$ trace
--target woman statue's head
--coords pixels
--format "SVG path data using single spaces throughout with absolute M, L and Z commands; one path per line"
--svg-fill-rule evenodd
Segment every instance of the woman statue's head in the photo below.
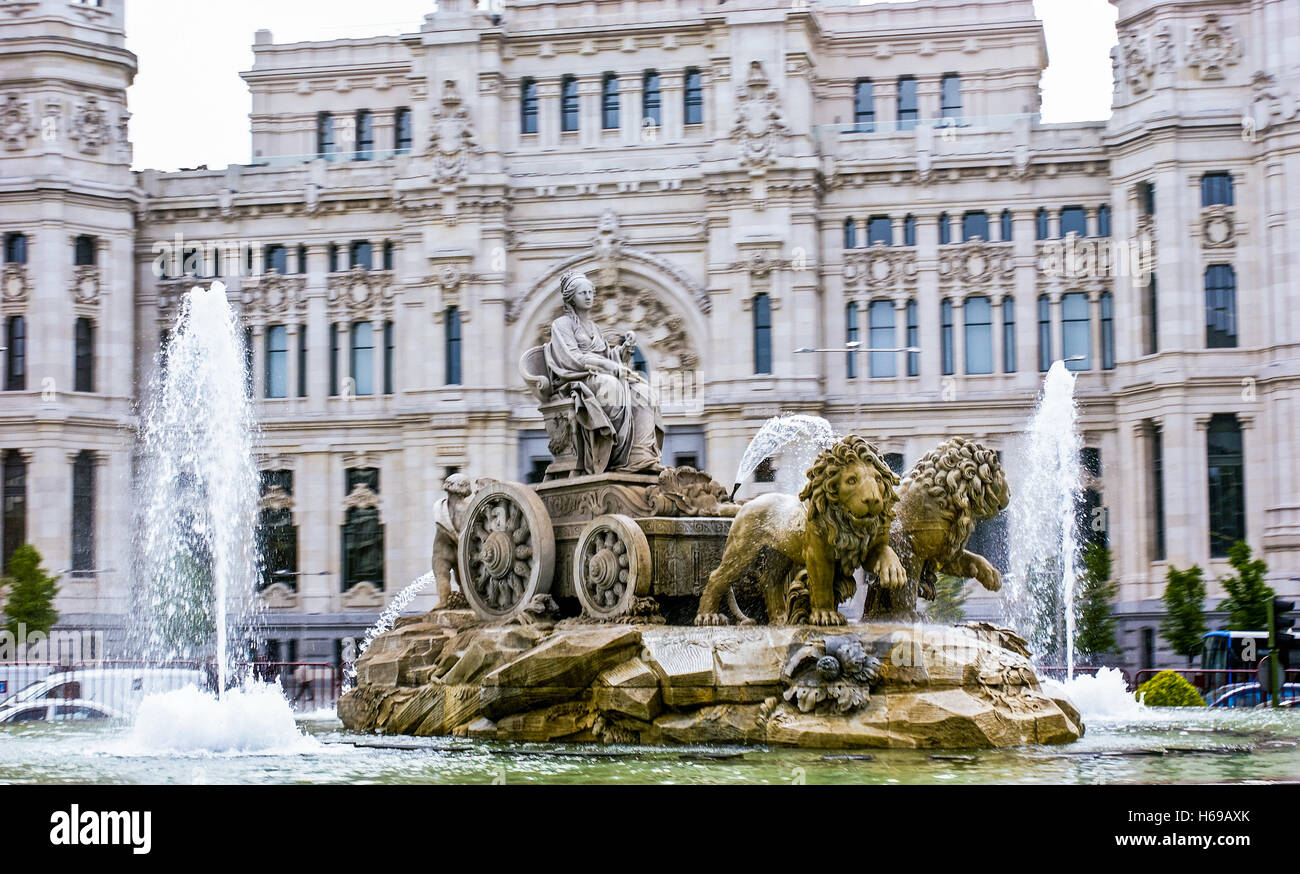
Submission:
M 578 271 L 568 271 L 560 279 L 560 291 L 564 306 L 568 309 L 576 309 L 580 311 L 589 311 L 594 302 L 594 287 L 584 274 Z

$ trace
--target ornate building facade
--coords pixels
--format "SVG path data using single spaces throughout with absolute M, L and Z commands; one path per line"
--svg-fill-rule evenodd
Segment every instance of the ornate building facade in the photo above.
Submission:
M 776 413 L 808 412 L 870 437 L 902 467 L 954 433 L 1011 449 L 1052 360 L 1076 369 L 1091 487 L 1088 529 L 1113 549 L 1124 661 L 1132 667 L 1170 661 L 1157 632 L 1165 570 L 1197 564 L 1216 580 L 1237 538 L 1267 560 L 1276 589 L 1295 592 L 1300 569 L 1300 303 L 1287 272 L 1300 251 L 1300 102 L 1300 8 L 1286 0 L 1112 0 L 1119 12 L 1113 109 L 1107 121 L 1043 125 L 1037 117 L 1046 46 L 1030 0 L 925 0 L 904 4 L 682 0 L 508 0 L 485 12 L 467 0 L 442 0 L 415 31 L 390 37 L 279 44 L 259 30 L 250 71 L 252 162 L 219 169 L 131 172 L 125 95 L 136 61 L 123 47 L 123 1 L 0 0 L 0 233 L 4 233 L 4 549 L 29 539 L 62 575 L 64 623 L 101 625 L 125 610 L 131 538 L 131 433 L 180 295 L 198 279 L 223 278 L 247 325 L 251 384 L 261 423 L 269 630 L 282 658 L 327 658 L 430 562 L 434 504 L 449 473 L 529 479 L 549 460 L 543 426 L 516 367 L 522 352 L 542 341 L 557 310 L 556 280 L 565 269 L 584 269 L 597 285 L 604 325 L 636 330 L 639 361 L 658 387 L 668 432 L 664 462 L 702 466 L 727 483 L 755 429 Z M 996 603 L 971 599 L 970 613 L 995 615 Z

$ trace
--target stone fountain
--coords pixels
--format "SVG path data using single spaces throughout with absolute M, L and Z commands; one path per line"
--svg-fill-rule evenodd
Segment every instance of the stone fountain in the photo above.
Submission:
M 916 599 L 933 597 L 938 572 L 974 579 L 994 591 L 1002 581 L 988 560 L 965 549 L 976 523 L 1005 509 L 1010 493 L 995 451 L 953 437 L 924 456 L 900 482 L 871 443 L 850 434 L 819 452 L 798 495 L 769 494 L 738 505 L 704 472 L 656 464 L 663 433 L 647 386 L 629 365 L 634 337 L 604 337 L 588 317 L 595 290 L 582 274 L 566 274 L 559 282 L 567 313 L 553 324 L 550 343 L 525 352 L 520 369 L 538 397 L 555 459 L 541 485 L 483 481 L 462 517 L 456 576 L 470 609 L 440 609 L 402 619 L 375 640 L 357 664 L 357 686 L 340 700 L 338 713 L 349 730 L 503 740 L 656 744 L 755 744 L 831 748 L 890 747 L 974 748 L 1074 742 L 1085 726 L 1071 702 L 1039 684 L 1026 642 L 1012 631 L 982 623 L 949 627 L 920 622 Z M 836 608 L 853 596 L 859 569 L 867 582 L 865 621 L 850 625 Z

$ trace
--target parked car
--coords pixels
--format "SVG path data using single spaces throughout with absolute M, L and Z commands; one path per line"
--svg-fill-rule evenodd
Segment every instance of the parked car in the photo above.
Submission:
M 129 714 L 135 711 L 147 695 L 170 691 L 193 685 L 203 689 L 207 682 L 206 671 L 186 668 L 119 667 L 115 668 L 81 668 L 55 673 L 30 684 L 21 691 L 0 702 L 0 722 L 10 721 L 10 711 L 42 704 L 62 704 L 75 701 L 95 705 L 115 714 Z
M 1258 682 L 1234 684 L 1217 689 L 1207 704 L 1211 707 L 1251 707 L 1266 703 L 1267 695 Z M 1285 683 L 1280 691 L 1284 706 L 1291 706 L 1296 700 L 1300 700 L 1300 683 Z
M 59 721 L 77 721 L 95 719 L 124 719 L 126 714 L 96 702 L 82 699 L 53 700 L 49 699 L 40 699 L 33 702 L 22 704 L 0 711 L 0 724 Z

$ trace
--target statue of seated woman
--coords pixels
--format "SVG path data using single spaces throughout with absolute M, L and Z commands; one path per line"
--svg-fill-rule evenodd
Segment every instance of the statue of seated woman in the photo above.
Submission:
M 609 343 L 590 316 L 595 297 L 594 285 L 581 272 L 568 272 L 562 276 L 559 285 L 566 312 L 551 325 L 551 338 L 543 351 L 554 394 L 568 394 L 574 398 L 577 432 L 582 444 L 583 473 L 594 474 L 612 471 L 651 473 L 659 472 L 664 430 L 647 380 L 630 366 L 636 340 L 633 332 L 626 332 L 616 346 Z

